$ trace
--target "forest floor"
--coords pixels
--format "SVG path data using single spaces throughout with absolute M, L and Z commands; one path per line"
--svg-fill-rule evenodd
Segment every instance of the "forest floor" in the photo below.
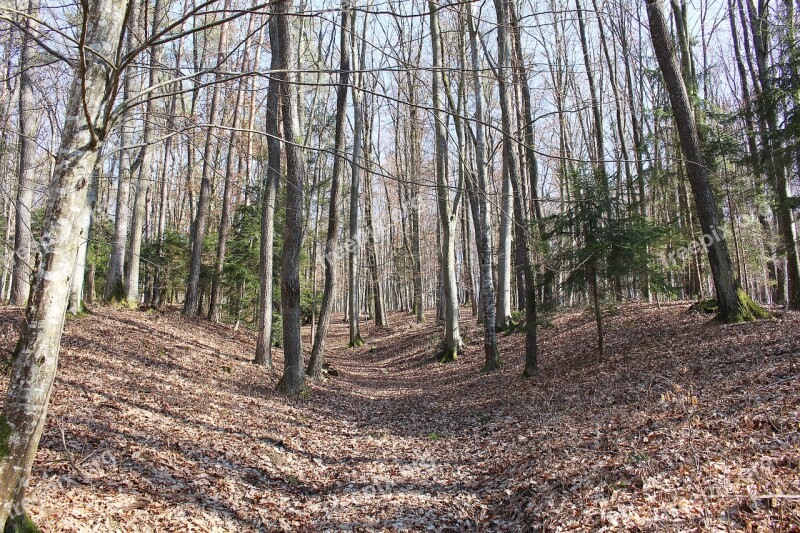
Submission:
M 417 325 L 408 315 L 392 314 L 386 331 L 365 326 L 365 347 L 346 350 L 345 324 L 332 326 L 328 360 L 339 375 L 311 386 L 307 398 L 290 400 L 275 392 L 283 355 L 276 349 L 273 371 L 252 365 L 253 334 L 200 320 L 183 320 L 174 309 L 164 314 L 99 308 L 90 316 L 68 319 L 47 424 L 33 472 L 27 504 L 33 519 L 46 531 L 509 531 L 587 529 L 659 531 L 799 530 L 800 517 L 800 314 L 777 311 L 777 319 L 725 327 L 688 311 L 688 302 L 660 307 L 633 304 L 620 307 L 607 320 L 608 355 L 601 361 L 594 355 L 595 331 L 590 315 L 579 311 L 556 314 L 540 330 L 540 373 L 532 379 L 522 380 L 522 335 L 500 336 L 504 369 L 483 375 L 481 335 L 468 309 L 463 312 L 468 351 L 454 364 L 434 362 L 439 330 L 433 320 Z M 0 349 L 12 351 L 22 317 L 21 309 L 0 309 Z

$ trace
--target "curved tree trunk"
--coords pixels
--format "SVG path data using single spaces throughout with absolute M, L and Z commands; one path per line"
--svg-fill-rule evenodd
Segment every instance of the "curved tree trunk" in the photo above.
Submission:
M 85 45 L 97 54 L 85 54 L 71 85 L 67 104 L 65 125 L 52 181 L 50 185 L 42 238 L 42 257 L 30 298 L 25 323 L 14 356 L 8 390 L 0 417 L 0 448 L 4 452 L 0 462 L 0 527 L 21 529 L 31 526 L 23 506 L 23 497 L 44 425 L 51 387 L 56 371 L 71 276 L 80 243 L 85 237 L 81 230 L 82 217 L 92 172 L 97 161 L 97 151 L 103 140 L 96 135 L 106 133 L 106 108 L 112 105 L 117 91 L 112 85 L 116 72 L 102 58 L 112 58 L 116 56 L 125 13 L 113 0 L 95 0 L 85 14 L 86 20 Z
M 339 212 L 340 182 L 345 159 L 342 155 L 345 148 L 345 134 L 344 130 L 350 70 L 350 23 L 349 0 L 343 0 L 341 9 L 340 38 L 340 63 L 336 110 L 334 146 L 334 159 L 331 180 L 328 221 L 324 252 L 325 278 L 317 329 L 307 370 L 307 374 L 315 380 L 320 380 L 324 357 L 325 347 L 336 286 L 336 244 L 339 228 Z
M 718 319 L 727 322 L 737 322 L 769 316 L 750 299 L 742 289 L 738 288 L 734 280 L 732 263 L 722 229 L 714 193 L 710 184 L 702 152 L 694 113 L 678 63 L 672 51 L 672 44 L 667 23 L 658 0 L 646 0 L 651 37 L 654 49 L 670 100 L 681 146 L 686 163 L 686 169 L 697 207 L 702 230 L 708 244 L 707 249 L 719 307 Z

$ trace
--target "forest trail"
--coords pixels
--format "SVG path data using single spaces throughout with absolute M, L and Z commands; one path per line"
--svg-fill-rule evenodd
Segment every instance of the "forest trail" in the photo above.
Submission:
M 662 307 L 635 305 L 619 307 L 608 320 L 609 355 L 601 362 L 592 354 L 593 324 L 581 311 L 557 315 L 541 327 L 541 373 L 532 380 L 521 380 L 522 338 L 518 335 L 502 336 L 503 370 L 482 376 L 481 336 L 467 310 L 463 311 L 469 351 L 453 365 L 433 362 L 439 331 L 433 320 L 417 325 L 408 315 L 392 314 L 387 331 L 364 327 L 365 347 L 346 350 L 346 325 L 338 321 L 331 327 L 329 361 L 339 375 L 311 387 L 306 399 L 289 400 L 273 392 L 281 369 L 281 351 L 275 350 L 276 367 L 271 371 L 250 364 L 254 343 L 251 333 L 204 321 L 182 319 L 175 310 L 163 314 L 101 308 L 94 315 L 67 320 L 57 381 L 27 500 L 33 519 L 47 531 L 206 531 L 433 530 L 440 531 L 553 529 L 557 527 L 669 529 L 797 525 L 796 500 L 745 496 L 800 493 L 800 408 L 797 357 L 800 352 L 800 313 L 779 313 L 776 320 L 723 327 L 705 317 L 688 313 L 686 303 Z M 11 351 L 22 318 L 19 308 L 0 311 L 0 347 Z

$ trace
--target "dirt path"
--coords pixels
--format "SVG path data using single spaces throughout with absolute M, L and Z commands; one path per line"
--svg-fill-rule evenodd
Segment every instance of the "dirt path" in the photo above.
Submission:
M 502 337 L 503 370 L 482 376 L 478 332 L 467 315 L 464 329 L 472 343 L 466 356 L 449 366 L 432 362 L 439 329 L 432 323 L 417 325 L 404 315 L 392 315 L 390 329 L 376 333 L 367 326 L 365 347 L 346 350 L 346 327 L 333 324 L 329 360 L 339 375 L 312 387 L 306 399 L 288 400 L 273 393 L 281 367 L 279 350 L 273 371 L 252 366 L 253 336 L 204 321 L 183 321 L 174 311 L 164 315 L 102 309 L 92 316 L 68 321 L 51 412 L 31 485 L 29 505 L 33 517 L 47 531 L 207 531 L 434 530 L 438 531 L 554 529 L 558 527 L 667 529 L 789 525 L 798 509 L 792 500 L 776 499 L 773 504 L 730 495 L 800 492 L 798 370 L 794 364 L 800 348 L 800 316 L 786 313 L 776 321 L 730 327 L 714 325 L 676 305 L 660 310 L 644 306 L 623 307 L 607 324 L 612 354 L 600 363 L 592 354 L 593 324 L 583 313 L 564 314 L 542 329 L 542 371 L 534 380 L 521 380 L 521 337 Z M 0 312 L 0 345 L 9 350 L 16 335 L 19 310 Z

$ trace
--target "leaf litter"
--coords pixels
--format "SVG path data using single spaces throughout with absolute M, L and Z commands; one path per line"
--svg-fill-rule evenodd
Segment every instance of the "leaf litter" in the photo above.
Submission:
M 555 531 L 576 530 L 619 531 L 800 531 L 800 404 L 799 395 L 800 313 L 776 311 L 777 319 L 725 327 L 687 310 L 687 303 L 656 306 L 641 304 L 621 306 L 607 318 L 607 354 L 599 359 L 593 351 L 595 332 L 592 317 L 581 311 L 558 313 L 540 328 L 540 371 L 532 380 L 521 379 L 525 340 L 519 335 L 499 336 L 504 368 L 482 375 L 481 329 L 466 310 L 462 319 L 469 350 L 453 364 L 439 364 L 433 359 L 439 331 L 432 316 L 421 325 L 405 314 L 390 315 L 390 327 L 379 331 L 365 324 L 366 346 L 348 350 L 345 324 L 332 324 L 327 358 L 335 377 L 311 386 L 303 399 L 289 399 L 273 391 L 281 372 L 281 352 L 273 350 L 274 369 L 253 366 L 254 336 L 245 330 L 180 316 L 175 308 L 162 314 L 99 307 L 92 316 L 68 319 L 47 422 L 25 504 L 43 531 Z M 0 310 L 0 349 L 12 351 L 22 317 L 20 309 Z

